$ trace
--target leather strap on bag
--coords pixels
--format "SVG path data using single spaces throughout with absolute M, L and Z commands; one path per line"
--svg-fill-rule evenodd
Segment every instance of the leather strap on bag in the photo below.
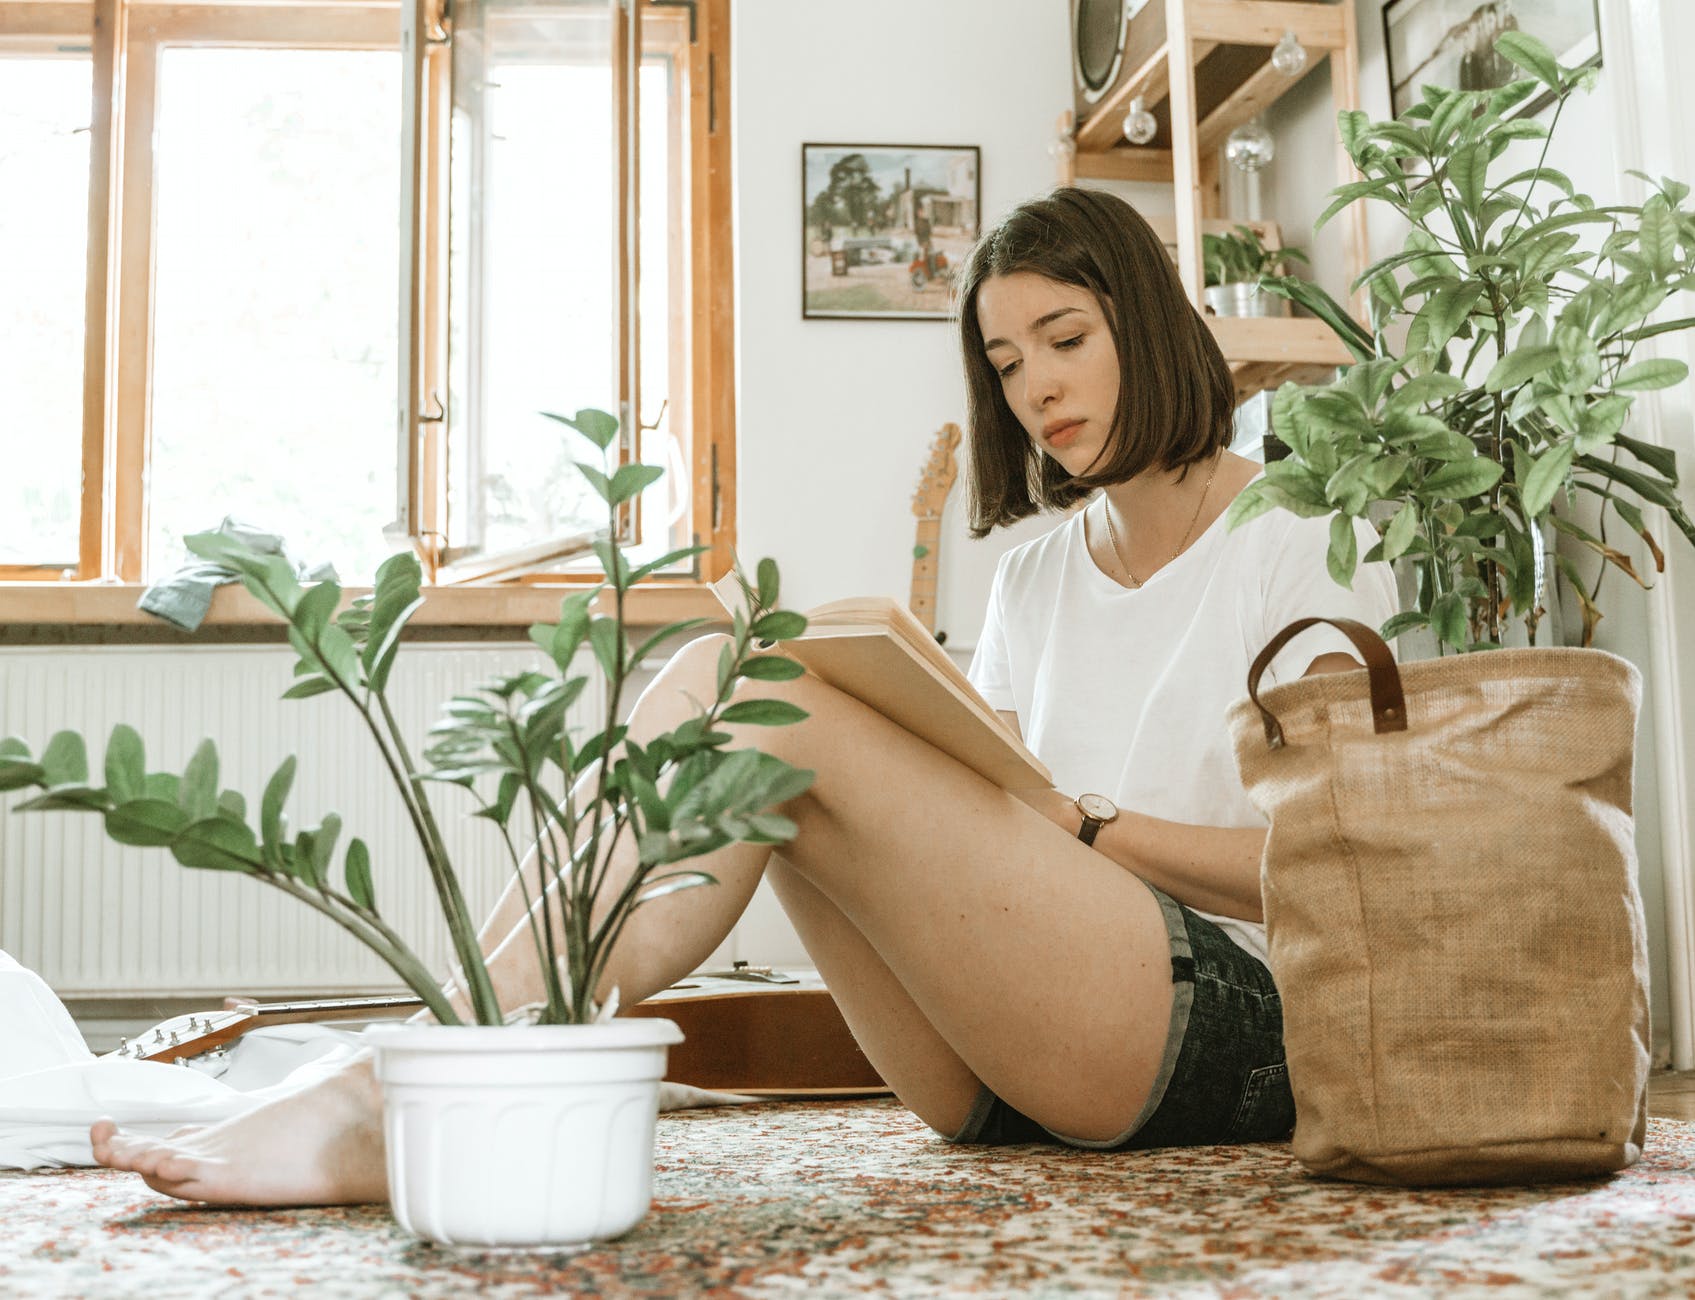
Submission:
M 1369 626 L 1352 619 L 1311 617 L 1295 621 L 1276 634 L 1256 658 L 1249 671 L 1248 694 L 1261 713 L 1269 749 L 1276 750 L 1285 744 L 1280 722 L 1260 701 L 1258 691 L 1261 677 L 1273 658 L 1298 634 L 1316 625 L 1325 624 L 1335 628 L 1347 636 L 1364 659 L 1369 676 L 1374 731 L 1378 734 L 1405 730 L 1407 725 L 1403 689 L 1397 666 L 1385 641 Z

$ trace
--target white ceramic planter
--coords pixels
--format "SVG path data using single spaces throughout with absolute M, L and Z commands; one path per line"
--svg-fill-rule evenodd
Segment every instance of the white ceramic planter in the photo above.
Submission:
M 684 1040 L 675 1022 L 654 1018 L 634 1018 L 587 1026 L 448 1027 L 428 1025 L 378 1026 L 367 1031 L 383 1093 L 387 1165 L 393 1213 L 403 1227 L 424 1240 L 468 1250 L 577 1251 L 631 1230 L 650 1209 L 656 1111 L 670 1045 Z

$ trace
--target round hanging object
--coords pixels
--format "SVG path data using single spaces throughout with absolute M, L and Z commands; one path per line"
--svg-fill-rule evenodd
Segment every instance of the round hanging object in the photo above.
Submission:
M 1297 76 L 1306 68 L 1308 61 L 1307 53 L 1298 40 L 1293 30 L 1287 30 L 1274 48 L 1271 58 L 1272 65 L 1280 73 L 1291 78 Z
M 1144 98 L 1139 96 L 1133 99 L 1122 125 L 1122 130 L 1126 139 L 1133 145 L 1145 145 L 1154 139 L 1157 131 L 1157 122 L 1153 114 L 1147 110 Z
M 1228 162 L 1245 172 L 1256 172 L 1271 163 L 1275 155 L 1275 145 L 1272 136 L 1255 118 L 1233 130 L 1227 138 L 1225 144 L 1225 155 Z

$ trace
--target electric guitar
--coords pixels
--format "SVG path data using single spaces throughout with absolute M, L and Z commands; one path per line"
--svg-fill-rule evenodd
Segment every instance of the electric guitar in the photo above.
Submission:
M 957 425 L 948 422 L 937 432 L 927 464 L 912 499 L 912 510 L 917 519 L 909 606 L 914 614 L 939 643 L 945 643 L 946 632 L 936 632 L 936 609 L 939 575 L 940 523 L 946 499 L 957 474 L 955 451 L 963 435 Z
M 666 1079 L 700 1088 L 771 1098 L 841 1097 L 889 1094 L 889 1089 L 860 1050 L 830 994 L 814 974 L 786 974 L 740 962 L 729 972 L 702 972 L 618 1013 L 622 1017 L 660 1017 L 677 1023 L 686 1040 L 669 1048 Z M 232 996 L 221 1009 L 169 1018 L 106 1056 L 187 1066 L 192 1058 L 222 1052 L 241 1035 L 266 1026 L 305 1023 L 399 1019 L 423 1008 L 415 997 L 375 997 L 268 1003 Z

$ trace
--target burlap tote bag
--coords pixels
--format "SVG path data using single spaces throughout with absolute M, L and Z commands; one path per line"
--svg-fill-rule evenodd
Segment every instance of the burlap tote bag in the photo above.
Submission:
M 1367 1182 L 1408 1185 L 1531 1182 L 1618 1170 L 1638 1160 L 1645 1136 L 1649 1038 L 1645 937 L 1633 846 L 1632 765 L 1641 676 L 1628 661 L 1595 649 L 1509 649 L 1398 665 L 1373 630 L 1353 620 L 1301 619 L 1277 634 L 1251 667 L 1247 696 L 1228 712 L 1237 762 L 1248 794 L 1271 822 L 1261 868 L 1270 968 L 1283 1000 L 1289 1077 L 1296 1107 L 1293 1153 L 1311 1172 Z M 1306 678 L 1259 691 L 1260 675 L 1290 638 L 1319 622 L 1338 627 L 1356 643 L 1368 670 Z

